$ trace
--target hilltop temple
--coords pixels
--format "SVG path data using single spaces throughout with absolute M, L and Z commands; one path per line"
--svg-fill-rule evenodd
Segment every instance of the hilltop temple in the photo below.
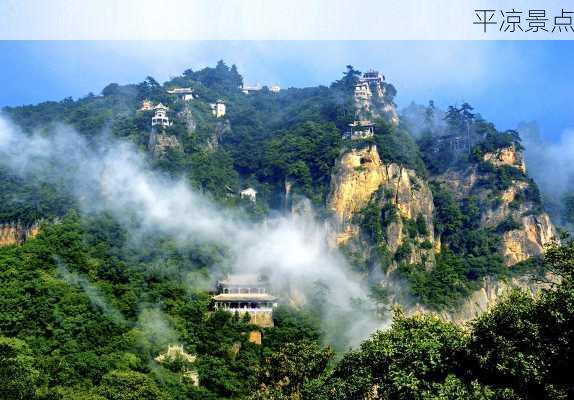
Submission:
M 152 127 L 156 126 L 169 127 L 171 124 L 167 115 L 167 110 L 168 112 L 169 108 L 161 103 L 160 103 L 154 107 L 155 113 L 155 114 L 152 118 Z
M 344 135 L 344 139 L 358 140 L 370 138 L 374 136 L 374 132 L 375 124 L 367 120 L 355 120 L 353 123 L 349 124 L 349 131 Z
M 212 112 L 213 115 L 217 118 L 222 118 L 226 113 L 226 107 L 225 103 L 221 100 L 217 100 L 215 103 L 211 103 L 210 105 Z
M 238 311 L 241 315 L 248 314 L 250 317 L 250 322 L 261 327 L 273 327 L 273 322 L 272 313 L 277 304 L 277 298 L 270 293 L 269 283 L 258 275 L 250 274 L 231 274 L 225 279 L 218 281 L 216 287 L 216 294 L 213 298 L 216 309 L 222 309 L 231 312 Z
M 192 88 L 186 87 L 182 88 L 177 87 L 167 90 L 167 93 L 177 96 L 180 100 L 186 101 L 190 101 L 194 99 L 194 93 Z

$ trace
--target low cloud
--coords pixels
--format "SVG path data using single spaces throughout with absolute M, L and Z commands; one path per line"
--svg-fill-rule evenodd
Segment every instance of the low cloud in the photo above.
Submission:
M 356 312 L 358 302 L 364 304 L 363 310 L 373 310 L 367 298 L 367 292 L 361 279 L 352 273 L 344 258 L 328 245 L 328 229 L 308 215 L 280 215 L 258 223 L 246 222 L 232 210 L 220 208 L 207 196 L 192 190 L 184 179 L 173 180 L 151 170 L 146 158 L 130 144 L 105 136 L 99 142 L 90 143 L 70 128 L 58 127 L 49 135 L 36 134 L 28 135 L 21 132 L 4 118 L 0 118 L 0 162 L 22 177 L 33 176 L 71 188 L 83 212 L 88 213 L 108 212 L 129 230 L 132 237 L 136 238 L 157 232 L 168 235 L 181 244 L 198 243 L 213 243 L 227 249 L 233 272 L 266 273 L 277 290 L 304 299 L 309 299 L 316 295 L 317 281 L 328 287 L 324 311 L 326 328 L 336 320 L 344 320 L 343 329 L 349 343 L 356 344 L 384 324 L 370 312 Z

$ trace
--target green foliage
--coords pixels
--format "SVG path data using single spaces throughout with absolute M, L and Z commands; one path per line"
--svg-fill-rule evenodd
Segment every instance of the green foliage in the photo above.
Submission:
M 8 338 L 0 336 L 0 393 L 3 399 L 9 400 L 24 399 L 33 399 L 35 396 L 35 391 L 40 381 L 40 375 L 37 366 L 37 361 L 34 357 L 28 345 L 23 341 L 18 339 Z
M 396 163 L 416 171 L 418 177 L 425 178 L 427 175 L 427 171 L 420 154 L 419 149 L 416 143 L 405 127 L 401 125 L 395 127 L 383 119 L 378 119 L 374 121 L 376 125 L 375 130 L 375 141 L 381 161 L 385 163 Z
M 572 314 L 574 310 L 574 243 L 567 239 L 562 246 L 555 244 L 549 248 L 544 258 L 548 269 L 556 272 L 562 278 L 562 282 L 552 290 L 543 291 L 539 299 L 534 299 L 525 293 L 515 291 L 503 302 L 498 305 L 490 312 L 480 317 L 474 322 L 469 351 L 475 364 L 473 373 L 482 380 L 497 385 L 506 385 L 512 387 L 518 398 L 564 398 L 572 393 L 573 387 L 567 371 L 572 362 L 572 340 L 574 336 Z
M 385 210 L 380 208 L 376 199 L 369 201 L 369 203 L 359 212 L 361 232 L 367 236 L 373 243 L 380 243 L 384 241 L 385 236 L 384 227 L 386 226 L 385 221 Z
M 302 341 L 298 341 L 293 343 L 287 343 L 281 347 L 278 351 L 265 359 L 262 368 L 262 379 L 264 387 L 261 394 L 264 395 L 268 387 L 273 388 L 276 397 L 278 395 L 277 391 L 286 398 L 293 396 L 299 395 L 304 384 L 312 379 L 318 378 L 324 371 L 333 356 L 333 351 L 329 348 L 323 348 L 315 342 Z
M 544 291 L 538 301 L 518 292 L 472 324 L 469 333 L 433 317 L 406 318 L 398 314 L 389 330 L 381 331 L 334 363 L 332 350 L 320 343 L 330 341 L 336 349 L 347 348 L 357 315 L 384 316 L 390 295 L 382 284 L 370 287 L 370 304 L 358 300 L 347 314 L 332 319 L 329 285 L 319 281 L 308 305 L 299 309 L 280 305 L 274 313 L 275 327 L 264 329 L 261 347 L 247 341 L 252 327 L 246 318 L 210 309 L 207 279 L 214 264 L 227 270 L 230 256 L 217 245 L 182 244 L 158 233 L 135 239 L 109 215 L 81 215 L 74 211 L 73 190 L 47 171 L 48 181 L 38 176 L 22 178 L 3 168 L 0 172 L 0 222 L 21 221 L 25 226 L 45 219 L 39 235 L 20 246 L 0 247 L 0 397 L 8 399 L 207 399 L 230 398 L 322 399 L 383 398 L 417 399 L 564 398 L 573 393 L 568 373 L 572 363 L 573 243 L 550 247 L 544 262 L 564 280 L 555 290 Z M 309 198 L 323 208 L 336 158 L 349 147 L 376 146 L 383 162 L 414 169 L 421 179 L 450 167 L 464 167 L 481 160 L 484 154 L 512 145 L 522 149 L 515 131 L 499 132 L 465 104 L 446 113 L 446 133 L 467 133 L 475 151 L 455 157 L 443 148 L 435 152 L 436 127 L 432 127 L 433 114 L 428 116 L 429 129 L 417 146 L 406 127 L 377 119 L 374 139 L 343 144 L 340 134 L 354 117 L 352 94 L 360 72 L 349 66 L 342 79 L 327 87 L 288 89 L 275 94 L 265 90 L 246 96 L 238 89 L 243 81 L 236 68 L 220 61 L 215 68 L 185 72 L 162 85 L 150 77 L 136 85 L 108 84 L 100 95 L 3 110 L 28 133 L 38 129 L 50 136 L 59 122 L 72 126 L 90 143 L 98 141 L 105 127 L 114 137 L 131 142 L 145 152 L 149 141 L 151 112 L 137 112 L 143 98 L 169 105 L 173 125 L 164 131 L 179 140 L 182 149 L 170 149 L 153 163 L 153 167 L 169 176 L 186 179 L 193 187 L 227 206 L 242 208 L 250 217 L 259 218 L 270 208 L 282 208 L 285 183 L 293 184 L 292 193 Z M 515 221 L 505 221 L 496 230 L 480 229 L 481 203 L 472 195 L 459 202 L 444 186 L 433 185 L 436 235 L 440 235 L 444 250 L 436 258 L 436 266 L 407 264 L 414 244 L 431 251 L 427 224 L 423 214 L 403 222 L 408 238 L 392 256 L 384 242 L 387 225 L 400 217 L 385 193 L 377 193 L 359 214 L 357 221 L 373 249 L 359 264 L 388 266 L 393 256 L 418 299 L 436 310 L 453 308 L 488 275 L 504 276 L 505 268 L 499 255 L 497 234 L 515 228 Z M 529 180 L 517 168 L 481 163 L 482 188 L 492 189 L 494 200 L 515 180 Z M 180 358 L 160 365 L 152 359 L 176 342 L 198 357 L 193 366 L 199 373 L 201 387 L 195 388 L 181 373 L 188 367 Z M 175 86 L 190 86 L 199 97 L 186 104 L 165 90 Z M 541 205 L 539 189 L 532 181 L 516 201 Z M 226 119 L 214 119 L 208 103 L 222 98 L 228 105 Z M 257 204 L 239 200 L 237 191 L 250 185 L 259 191 Z M 392 102 L 397 90 L 385 82 L 386 102 Z M 521 266 L 539 272 L 538 264 Z M 574 203 L 566 199 L 567 216 Z M 191 125 L 181 115 L 192 115 Z
M 339 154 L 340 148 L 341 134 L 334 124 L 308 122 L 297 126 L 293 129 L 279 134 L 268 141 L 265 147 L 260 174 L 262 180 L 267 180 L 276 185 L 283 184 L 286 179 L 292 181 L 300 192 L 319 202 L 323 202 L 330 182 L 330 174 L 336 158 Z
M 435 209 L 435 235 L 440 235 L 444 248 L 436 258 L 435 266 L 429 270 L 423 265 L 410 265 L 403 263 L 399 266 L 398 273 L 409 281 L 413 293 L 424 303 L 436 309 L 454 308 L 480 284 L 482 277 L 493 275 L 505 275 L 507 270 L 498 251 L 500 230 L 480 229 L 480 209 L 477 198 L 471 195 L 460 204 L 454 198 L 451 192 L 442 185 L 431 185 Z M 404 242 L 395 255 L 396 261 L 404 261 L 408 253 L 406 247 L 409 242 Z M 415 229 L 420 223 L 409 222 L 406 227 L 412 238 L 419 232 Z M 508 220 L 500 229 L 515 229 Z M 432 243 L 421 244 L 420 248 L 431 249 Z M 423 225 L 420 221 L 421 230 Z
M 482 161 L 479 165 L 478 169 L 480 173 L 486 175 L 476 184 L 486 189 L 490 189 L 498 193 L 502 192 L 510 187 L 514 181 L 520 181 L 525 180 L 525 176 L 523 172 L 516 167 L 508 165 L 496 166 L 489 162 Z
M 412 248 L 411 244 L 407 241 L 407 242 L 402 243 L 397 249 L 394 255 L 395 260 L 398 262 L 405 260 L 410 256 Z
M 435 208 L 435 219 L 434 224 L 436 232 L 440 235 L 448 235 L 456 233 L 463 226 L 463 215 L 458 204 L 449 190 L 439 185 L 431 185 L 433 196 L 433 200 Z
M 421 236 L 427 236 L 429 233 L 427 224 L 425 219 L 423 215 L 419 214 L 416 219 L 416 226 L 417 234 Z
M 192 285 L 208 266 L 214 264 L 222 265 L 221 251 L 205 245 L 176 246 L 166 238 L 148 237 L 144 248 L 130 241 L 126 231 L 107 216 L 81 217 L 72 211 L 59 222 L 45 225 L 39 235 L 21 246 L 0 248 L 0 335 L 15 339 L 4 339 L 1 346 L 6 375 L 17 377 L 17 381 L 1 380 L 16 393 L 33 393 L 19 398 L 32 398 L 41 383 L 43 396 L 58 398 L 114 399 L 119 398 L 196 398 L 246 397 L 258 387 L 258 366 L 266 355 L 271 357 L 282 345 L 304 339 L 318 344 L 321 337 L 316 316 L 294 310 L 276 312 L 276 327 L 266 329 L 262 347 L 247 342 L 247 334 L 252 328 L 249 323 L 224 312 L 209 313 L 209 296 L 203 287 L 196 292 Z M 197 366 L 201 381 L 201 389 L 194 388 L 181 376 L 179 364 L 160 366 L 152 360 L 169 345 L 179 342 L 198 355 Z
M 164 394 L 149 376 L 138 372 L 128 371 L 112 371 L 104 376 L 98 390 L 99 394 L 109 400 L 161 400 L 167 398 Z
M 431 395 L 447 389 L 443 386 L 453 386 L 452 370 L 456 368 L 466 342 L 466 337 L 461 329 L 452 324 L 441 322 L 438 318 L 430 316 L 407 318 L 397 315 L 390 330 L 377 332 L 372 338 L 362 343 L 359 349 L 346 354 L 333 370 L 320 380 L 311 383 L 306 386 L 305 398 L 314 399 L 345 399 L 364 398 L 378 393 L 377 398 L 393 398 L 408 399 L 431 398 Z M 466 393 L 472 390 L 462 382 L 458 381 L 459 391 Z
M 518 132 L 512 130 L 508 130 L 504 132 L 493 132 L 489 131 L 486 136 L 484 140 L 478 145 L 474 148 L 475 155 L 479 156 L 479 157 L 487 153 L 492 153 L 504 148 L 515 146 L 517 152 L 523 149 L 522 145 L 520 143 L 520 138 Z
M 432 269 L 428 271 L 421 265 L 401 265 L 399 271 L 401 275 L 406 277 L 410 283 L 412 291 L 422 302 L 438 309 L 448 308 L 452 308 L 457 305 L 460 300 L 468 296 L 470 292 L 470 286 L 467 274 L 468 270 L 462 258 L 456 256 L 450 252 L 445 251 L 436 257 L 436 263 Z
M 508 215 L 495 229 L 496 233 L 502 234 L 509 231 L 520 229 L 522 225 L 516 221 L 514 219 L 511 215 Z
M 537 299 L 526 293 L 517 290 L 511 293 L 495 307 L 478 318 L 466 330 L 433 316 L 404 317 L 401 313 L 396 314 L 391 327 L 387 330 L 377 332 L 357 349 L 346 354 L 334 367 L 304 386 L 304 399 L 348 399 L 371 398 L 394 399 L 535 399 L 549 398 L 565 399 L 570 397 L 574 389 L 570 376 L 574 330 L 574 241 L 567 240 L 563 245 L 553 244 L 544 256 L 547 267 L 562 276 L 561 283 L 543 291 Z

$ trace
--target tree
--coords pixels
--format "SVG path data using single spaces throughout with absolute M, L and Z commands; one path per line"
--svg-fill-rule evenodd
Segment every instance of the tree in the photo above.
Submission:
M 129 371 L 112 371 L 104 376 L 98 390 L 99 394 L 109 400 L 150 400 L 167 399 L 164 391 L 160 390 L 153 380 L 148 376 L 139 372 Z
M 468 351 L 474 361 L 474 375 L 481 380 L 490 384 L 506 386 L 524 399 L 565 398 L 574 394 L 574 386 L 569 375 L 570 367 L 574 361 L 574 242 L 568 238 L 562 245 L 555 243 L 549 247 L 544 257 L 546 267 L 561 277 L 561 282 L 543 290 L 539 298 L 534 298 L 528 293 L 516 290 L 489 312 L 481 316 L 473 323 L 471 338 Z
M 39 382 L 39 372 L 36 368 L 36 362 L 29 347 L 24 341 L 17 339 L 2 337 L 0 335 L 0 392 L 2 399 L 11 400 L 22 400 L 35 398 L 35 391 Z
M 458 367 L 458 363 L 466 342 L 466 338 L 462 329 L 451 323 L 446 323 L 433 316 L 420 316 L 406 318 L 398 311 L 389 330 L 376 332 L 369 340 L 362 343 L 359 349 L 345 354 L 333 370 L 320 379 L 306 385 L 305 398 L 314 399 L 344 399 L 365 398 L 410 399 L 434 398 L 448 386 L 452 386 L 453 376 Z M 458 391 L 467 394 L 472 391 L 467 384 L 457 381 Z
M 359 70 L 355 70 L 352 65 L 347 65 L 346 70 L 343 74 L 343 77 L 339 80 L 335 82 L 331 85 L 331 89 L 332 88 L 340 90 L 347 92 L 351 92 L 354 88 L 355 85 L 358 81 L 362 74 Z
M 283 346 L 276 352 L 265 359 L 262 374 L 262 380 L 266 386 L 277 390 L 285 396 L 299 395 L 301 389 L 305 383 L 312 379 L 318 378 L 324 371 L 334 354 L 330 348 L 323 348 L 315 342 L 305 341 L 288 343 Z

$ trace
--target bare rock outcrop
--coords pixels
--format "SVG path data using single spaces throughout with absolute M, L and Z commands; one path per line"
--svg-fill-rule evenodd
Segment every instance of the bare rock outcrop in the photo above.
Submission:
M 385 221 L 385 243 L 392 254 L 396 252 L 400 245 L 404 243 L 406 238 L 405 229 L 405 221 L 417 219 L 423 219 L 427 229 L 426 234 L 416 240 L 423 241 L 428 241 L 431 245 L 435 242 L 433 230 L 433 214 L 434 208 L 432 194 L 426 182 L 418 177 L 415 171 L 403 167 L 394 163 L 386 164 L 381 161 L 375 144 L 359 149 L 353 149 L 343 154 L 338 161 L 331 182 L 331 187 L 328 203 L 328 208 L 335 217 L 336 232 L 333 244 L 340 245 L 345 245 L 352 239 L 360 237 L 361 230 L 355 219 L 371 201 L 377 202 L 377 206 L 383 209 L 385 205 L 393 207 L 396 211 L 396 216 Z M 420 261 L 422 254 L 417 255 L 414 251 L 411 255 L 413 262 Z M 430 250 L 428 256 L 432 257 L 434 251 Z
M 438 176 L 434 177 L 435 181 L 440 183 L 449 189 L 457 200 L 462 200 L 471 195 L 477 196 L 482 205 L 480 225 L 484 228 L 495 229 L 506 221 L 512 220 L 515 226 L 501 233 L 501 246 L 500 251 L 505 260 L 506 265 L 510 266 L 534 256 L 542 254 L 544 247 L 558 235 L 547 213 L 541 210 L 540 204 L 531 198 L 530 193 L 536 190 L 528 179 L 515 179 L 504 189 L 495 193 L 491 188 L 483 187 L 482 183 L 494 178 L 487 172 L 481 172 L 477 165 L 472 165 L 463 170 L 451 169 Z M 523 153 L 514 145 L 483 154 L 482 160 L 498 168 L 505 166 L 516 168 L 520 173 L 525 174 L 526 170 Z
M 27 239 L 34 238 L 38 234 L 39 230 L 39 224 L 33 224 L 29 226 L 25 226 L 19 223 L 7 223 L 5 224 L 0 224 L 0 247 L 3 246 L 15 245 L 24 243 Z

